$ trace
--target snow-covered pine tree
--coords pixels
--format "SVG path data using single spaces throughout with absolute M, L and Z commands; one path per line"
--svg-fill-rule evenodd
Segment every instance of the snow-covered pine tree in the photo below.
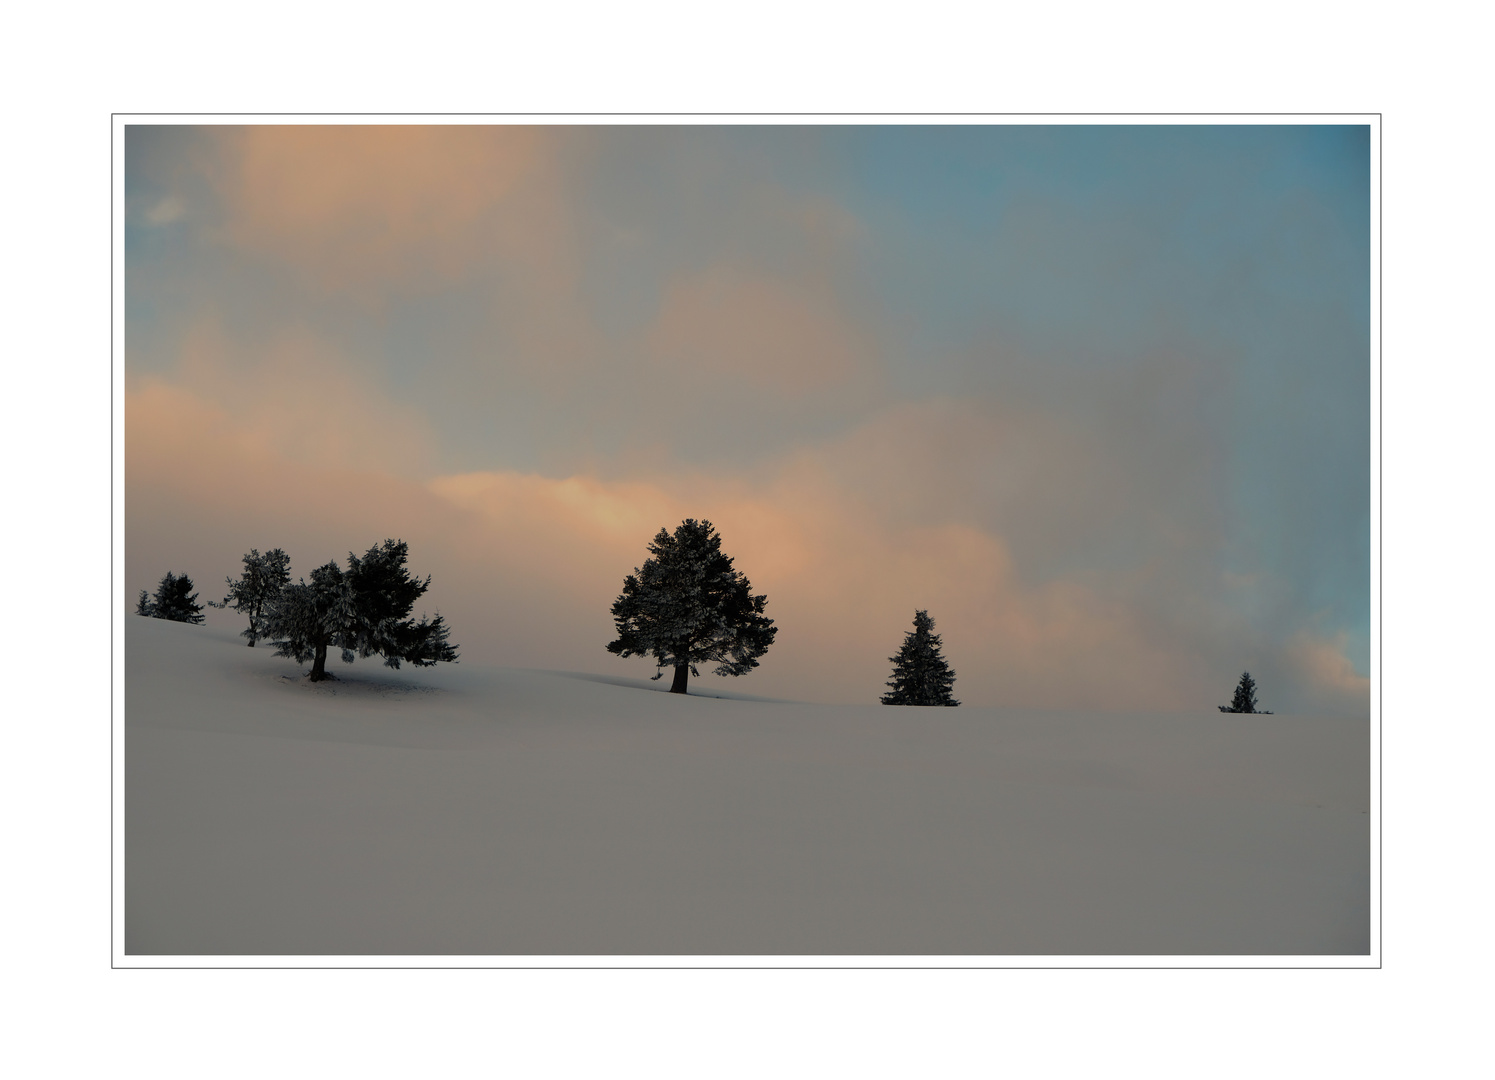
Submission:
M 148 617 L 153 615 L 152 604 L 148 590 L 142 589 L 139 594 L 137 605 L 135 610 L 135 614 Z
M 168 571 L 161 580 L 149 606 L 149 615 L 158 618 L 201 625 L 204 621 L 202 605 L 196 603 L 197 598 L 191 578 L 185 574 L 178 576 Z
M 408 546 L 402 541 L 390 540 L 373 547 L 361 558 L 349 553 L 347 572 L 332 561 L 312 571 L 310 583 L 304 579 L 284 588 L 265 614 L 261 636 L 271 638 L 277 654 L 301 663 L 312 660 L 311 682 L 332 678 L 325 669 L 328 648 L 340 648 L 342 661 L 352 663 L 356 656 L 383 655 L 386 665 L 398 669 L 403 660 L 421 667 L 458 660 L 457 648 L 448 642 L 449 629 L 439 614 L 432 620 L 407 618 L 416 600 L 429 589 L 429 577 L 423 581 L 411 578 L 405 567 Z
M 1249 672 L 1244 672 L 1235 690 L 1231 706 L 1218 706 L 1220 712 L 1271 715 L 1271 710 L 1262 710 L 1257 708 L 1256 684 Z
M 407 617 L 418 599 L 430 588 L 430 576 L 423 581 L 411 577 L 406 567 L 408 548 L 404 541 L 386 540 L 383 544 L 371 547 L 361 559 L 350 552 L 346 578 L 352 590 L 357 619 L 348 647 L 364 658 L 377 654 L 384 656 L 386 666 L 398 669 L 402 660 L 418 666 L 432 666 L 438 662 L 457 662 L 457 648 L 448 642 L 450 630 L 440 613 L 428 620 L 424 614 L 418 622 Z
M 311 571 L 311 581 L 302 580 L 284 588 L 264 618 L 263 635 L 272 640 L 276 655 L 292 659 L 300 664 L 312 659 L 311 682 L 330 678 L 325 669 L 328 647 L 335 645 L 343 649 L 342 659 L 350 664 L 354 657 L 343 642 L 355 619 L 352 593 L 341 570 L 334 560 Z
M 210 607 L 232 608 L 248 616 L 249 626 L 241 635 L 247 638 L 249 647 L 253 647 L 257 640 L 265 636 L 263 625 L 266 612 L 271 608 L 283 589 L 290 584 L 289 559 L 283 550 L 275 548 L 262 555 L 255 549 L 243 556 L 243 572 L 239 579 L 227 578 L 228 592 L 222 602 L 208 601 Z
M 881 704 L 890 705 L 959 706 L 951 693 L 955 678 L 941 652 L 942 644 L 940 636 L 933 633 L 934 621 L 924 610 L 916 610 L 913 631 L 906 634 L 904 643 L 896 655 L 889 659 L 894 665 L 892 677 L 888 682 L 889 693 L 881 697 Z
M 655 679 L 661 678 L 667 666 L 675 670 L 670 692 L 686 694 L 690 675 L 699 675 L 696 664 L 715 661 L 717 675 L 739 676 L 755 668 L 778 632 L 773 620 L 764 616 L 766 595 L 752 596 L 750 582 L 721 550 L 721 539 L 710 522 L 687 519 L 672 534 L 663 527 L 647 547 L 653 556 L 626 578 L 622 593 L 611 607 L 619 637 L 607 645 L 607 650 L 620 656 L 653 655 L 658 668 Z

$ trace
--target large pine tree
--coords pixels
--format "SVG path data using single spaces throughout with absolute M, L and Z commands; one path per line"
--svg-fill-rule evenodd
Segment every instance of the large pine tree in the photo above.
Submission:
M 275 548 L 262 555 L 255 548 L 243 557 L 243 572 L 239 579 L 227 578 L 228 592 L 222 602 L 208 601 L 210 607 L 231 608 L 248 616 L 249 626 L 241 635 L 247 638 L 250 648 L 263 636 L 265 617 L 290 582 L 289 558 L 283 550 Z
M 675 670 L 670 692 L 686 694 L 690 675 L 699 675 L 697 664 L 715 661 L 717 675 L 737 676 L 752 670 L 774 639 L 778 628 L 764 614 L 766 595 L 752 595 L 750 582 L 721 550 L 721 539 L 710 522 L 687 519 L 671 534 L 663 527 L 647 547 L 653 557 L 625 578 L 623 591 L 612 606 L 618 636 L 606 649 L 621 656 L 652 655 L 659 669 L 654 678 L 659 679 L 668 666 Z
M 884 705 L 959 706 L 951 693 L 955 678 L 941 652 L 942 644 L 940 636 L 933 633 L 934 621 L 925 610 L 916 610 L 913 631 L 906 634 L 904 642 L 897 654 L 889 659 L 894 665 L 892 676 L 888 683 L 889 693 L 880 698 Z
M 329 648 L 340 648 L 342 661 L 352 663 L 356 656 L 383 655 L 386 665 L 398 670 L 403 660 L 420 667 L 458 660 L 457 648 L 448 642 L 449 629 L 441 615 L 416 621 L 408 617 L 415 601 L 429 589 L 430 577 L 421 582 L 406 571 L 407 546 L 403 541 L 390 540 L 370 548 L 362 558 L 349 553 L 346 572 L 334 560 L 312 571 L 310 580 L 285 587 L 264 618 L 262 636 L 272 638 L 277 654 L 300 662 L 313 661 L 310 682 L 332 678 L 325 666 Z

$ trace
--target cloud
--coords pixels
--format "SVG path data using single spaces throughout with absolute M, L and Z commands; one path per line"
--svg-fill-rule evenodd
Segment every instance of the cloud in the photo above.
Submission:
M 231 342 L 214 321 L 204 319 L 186 334 L 173 369 L 161 385 L 190 393 L 233 419 L 238 435 L 287 460 L 341 468 L 375 469 L 406 476 L 426 474 L 434 455 L 433 437 L 423 412 L 396 402 L 379 384 L 378 376 L 302 326 L 275 331 L 261 345 Z
M 685 378 L 708 375 L 748 385 L 770 388 L 789 397 L 841 384 L 864 366 L 864 359 L 872 350 L 872 343 L 838 314 L 833 298 L 821 290 L 791 281 L 743 272 L 727 266 L 716 266 L 702 273 L 677 278 L 665 289 L 657 321 L 645 346 L 670 371 Z
M 700 473 L 611 483 L 585 475 L 560 478 L 496 471 L 438 477 L 426 483 L 323 459 L 292 461 L 260 431 L 190 390 L 155 380 L 131 389 L 126 404 L 127 592 L 149 585 L 167 569 L 191 572 L 202 587 L 234 571 L 243 550 L 280 546 L 291 552 L 296 573 L 393 535 L 410 541 L 414 568 L 433 575 L 432 607 L 447 613 L 468 661 L 639 674 L 648 667 L 610 657 L 602 648 L 614 632 L 607 609 L 656 531 L 688 517 L 709 518 L 782 629 L 759 671 L 733 687 L 751 692 L 822 701 L 870 701 L 881 692 L 889 662 L 919 607 L 934 614 L 957 677 L 957 697 L 974 705 L 1209 710 L 1233 682 L 1245 655 L 1275 702 L 1303 700 L 1320 709 L 1350 711 L 1365 701 L 1366 682 L 1352 674 L 1340 643 L 1302 637 L 1289 655 L 1248 651 L 1249 631 L 1221 629 L 1194 642 L 1102 583 L 1066 578 L 1026 585 L 1001 534 L 968 522 L 901 518 L 837 478 L 834 451 L 799 453 L 759 478 Z
M 186 205 L 182 200 L 174 196 L 169 196 L 162 199 L 149 209 L 146 214 L 147 219 L 151 224 L 159 226 L 171 223 L 181 219 L 186 213 Z
M 339 289 L 398 279 L 407 283 L 427 277 L 450 283 L 499 242 L 522 243 L 537 251 L 535 232 L 553 224 L 544 183 L 536 183 L 546 164 L 543 129 L 523 126 L 306 126 L 252 126 L 226 131 L 214 172 L 227 208 L 227 236 L 242 249 L 279 259 L 326 289 Z M 522 213 L 497 214 L 497 207 L 517 202 Z
M 1344 701 L 1369 701 L 1371 685 L 1368 676 L 1358 674 L 1348 656 L 1349 634 L 1341 632 L 1328 638 L 1303 632 L 1293 637 L 1286 649 L 1290 672 L 1298 676 L 1296 681 L 1307 687 L 1314 705 L 1333 709 Z
M 1016 572 L 1010 546 L 997 531 L 946 516 L 899 513 L 882 492 L 861 488 L 845 470 L 846 445 L 834 444 L 787 458 L 775 472 L 753 479 L 701 473 L 614 484 L 587 477 L 556 479 L 509 473 L 468 474 L 433 480 L 429 490 L 488 519 L 496 533 L 492 558 L 516 560 L 579 610 L 611 601 L 626 574 L 643 560 L 648 538 L 688 516 L 712 520 L 738 566 L 769 599 L 769 614 L 779 622 L 780 638 L 752 682 L 759 692 L 830 701 L 871 700 L 887 677 L 887 662 L 919 607 L 934 614 L 959 678 L 957 688 L 968 703 L 1055 707 L 1208 710 L 1239 657 L 1261 655 L 1249 626 L 1201 625 L 1184 596 L 1143 605 L 1112 577 L 1093 575 L 1024 583 Z M 1276 689 L 1295 695 L 1311 685 L 1320 708 L 1355 709 L 1359 684 L 1324 679 L 1330 668 L 1294 668 L 1284 660 Z M 915 421 L 897 412 L 846 440 L 852 447 L 883 441 Z M 591 668 L 610 662 L 583 653 L 580 658 Z
M 627 574 L 646 557 L 645 544 L 659 527 L 671 528 L 686 516 L 710 519 L 724 537 L 724 548 L 769 600 L 768 612 L 780 625 L 780 638 L 748 689 L 815 700 L 870 700 L 887 677 L 886 657 L 896 649 L 916 607 L 931 609 L 938 621 L 967 699 L 975 703 L 1186 708 L 1173 658 L 1139 637 L 1127 613 L 1073 582 L 1023 590 L 1013 579 L 1010 557 L 1000 538 L 969 526 L 950 523 L 888 527 L 874 508 L 829 484 L 826 475 L 802 463 L 763 487 L 701 476 L 675 485 L 610 485 L 591 478 L 552 479 L 508 474 L 471 474 L 434 480 L 429 490 L 488 519 L 495 538 L 488 555 L 496 562 L 512 561 L 578 607 L 606 608 Z M 578 658 L 594 669 L 609 663 L 581 652 Z

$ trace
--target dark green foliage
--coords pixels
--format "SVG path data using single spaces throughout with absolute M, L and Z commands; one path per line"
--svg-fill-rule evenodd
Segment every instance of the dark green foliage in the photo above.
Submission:
M 232 608 L 248 616 L 249 626 L 241 635 L 247 637 L 249 646 L 253 647 L 258 639 L 265 637 L 264 622 L 267 613 L 290 582 L 289 558 L 283 550 L 276 548 L 262 555 L 255 548 L 243 557 L 244 571 L 239 579 L 227 578 L 228 592 L 222 602 L 209 601 L 209 605 L 218 608 Z
M 894 665 L 892 677 L 887 684 L 890 692 L 879 699 L 886 705 L 931 706 L 959 706 L 951 693 L 955 677 L 941 653 L 942 644 L 940 636 L 933 633 L 934 622 L 925 611 L 917 609 L 914 620 L 914 630 L 906 634 L 905 641 L 896 655 L 889 659 Z
M 1262 710 L 1257 708 L 1256 683 L 1250 674 L 1247 672 L 1242 674 L 1241 678 L 1235 690 L 1231 706 L 1217 706 L 1221 712 L 1230 713 L 1258 714 L 1271 715 L 1271 710 Z
M 342 649 L 342 660 L 351 663 L 354 657 L 343 642 L 353 623 L 355 610 L 342 571 L 334 560 L 312 571 L 310 584 L 305 579 L 282 590 L 274 605 L 265 615 L 263 630 L 266 637 L 271 639 L 277 654 L 302 663 L 312 659 L 311 681 L 319 681 L 328 678 L 325 668 L 328 647 L 336 645 Z
M 185 574 L 178 576 L 168 571 L 160 582 L 154 596 L 148 599 L 143 590 L 135 612 L 163 619 L 201 625 L 204 621 L 203 606 L 196 603 L 197 598 L 191 578 Z
M 430 579 L 413 579 L 406 570 L 407 546 L 403 541 L 388 540 L 372 548 L 361 558 L 350 553 L 346 572 L 334 561 L 312 570 L 311 579 L 286 586 L 264 617 L 262 635 L 273 639 L 277 654 L 300 662 L 313 661 L 312 682 L 332 677 L 324 671 L 328 648 L 339 648 L 343 662 L 382 654 L 386 665 L 398 669 L 403 661 L 422 666 L 458 660 L 457 648 L 448 642 L 449 629 L 441 616 L 417 621 L 407 618 L 416 601 L 428 590 Z
M 689 675 L 699 675 L 696 664 L 715 661 L 717 674 L 737 676 L 754 669 L 778 632 L 771 619 L 764 616 L 766 595 L 752 596 L 750 582 L 721 550 L 721 539 L 710 522 L 686 519 L 672 535 L 663 527 L 647 547 L 653 557 L 626 577 L 622 593 L 611 607 L 618 636 L 606 649 L 621 656 L 653 655 L 659 669 L 656 680 L 669 665 L 676 670 L 671 692 L 686 693 Z
M 356 613 L 355 630 L 349 647 L 365 658 L 377 654 L 384 655 L 386 665 L 398 669 L 402 659 L 417 666 L 432 666 L 438 662 L 456 662 L 457 648 L 448 643 L 449 629 L 439 614 L 431 621 L 423 615 L 419 622 L 407 618 L 415 603 L 429 589 L 430 577 L 422 581 L 411 577 L 406 569 L 407 546 L 403 541 L 386 540 L 382 546 L 371 547 L 361 559 L 349 553 L 349 568 L 345 577 L 352 594 Z

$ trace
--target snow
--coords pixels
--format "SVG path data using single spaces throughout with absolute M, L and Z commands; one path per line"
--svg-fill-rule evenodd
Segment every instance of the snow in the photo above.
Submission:
M 665 693 L 666 683 L 460 664 L 394 672 L 374 660 L 328 666 L 341 681 L 311 685 L 300 667 L 223 630 L 126 616 L 124 947 L 127 955 L 883 956 L 1160 955 L 1367 955 L 1370 945 L 1368 717 L 1113 714 L 876 705 L 815 705 L 703 695 L 740 687 L 704 673 L 687 698 Z

